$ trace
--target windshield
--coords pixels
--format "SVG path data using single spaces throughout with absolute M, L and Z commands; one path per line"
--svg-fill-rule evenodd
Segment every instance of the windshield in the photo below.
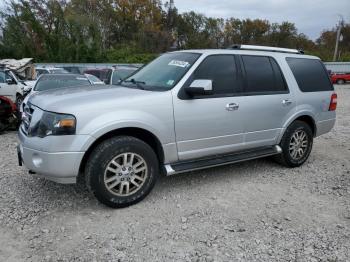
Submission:
M 54 89 L 58 88 L 69 87 L 88 85 L 90 85 L 90 83 L 86 77 L 85 76 L 63 75 L 42 75 L 44 76 L 40 77 L 36 84 L 34 88 L 35 91 L 42 91 Z
M 181 79 L 185 74 L 192 66 L 200 56 L 200 54 L 180 52 L 176 52 L 174 53 L 168 53 L 161 56 L 156 59 L 150 63 L 122 82 L 122 86 L 134 86 L 141 87 L 146 90 L 164 90 L 164 91 L 172 89 Z
M 128 77 L 138 69 L 136 68 L 129 68 L 127 69 L 118 69 L 114 71 L 113 72 L 112 81 L 112 85 L 118 85 L 120 82 L 120 80 L 123 80 Z

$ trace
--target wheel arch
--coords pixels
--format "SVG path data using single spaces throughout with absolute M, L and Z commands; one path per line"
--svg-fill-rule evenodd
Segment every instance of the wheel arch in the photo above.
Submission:
M 282 131 L 278 139 L 278 143 L 280 143 L 281 140 L 288 127 L 294 122 L 298 120 L 307 123 L 310 127 L 312 131 L 314 137 L 316 136 L 317 132 L 317 127 L 316 123 L 315 118 L 311 113 L 307 112 L 300 112 L 299 114 L 295 115 L 288 120 L 284 126 Z
M 156 154 L 158 158 L 160 164 L 164 162 L 164 151 L 161 143 L 157 136 L 151 132 L 145 129 L 137 127 L 124 127 L 122 128 L 114 129 L 102 135 L 93 142 L 88 148 L 84 155 L 82 160 L 80 164 L 79 173 L 83 174 L 85 169 L 86 163 L 91 154 L 96 147 L 102 142 L 110 138 L 117 136 L 129 136 L 137 138 L 148 144 L 152 148 Z

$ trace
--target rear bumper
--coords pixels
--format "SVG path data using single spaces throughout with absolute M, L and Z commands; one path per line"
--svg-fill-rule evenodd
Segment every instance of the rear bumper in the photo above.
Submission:
M 316 136 L 320 136 L 329 132 L 332 130 L 335 124 L 336 120 L 336 118 L 333 118 L 331 119 L 319 121 L 316 124 Z

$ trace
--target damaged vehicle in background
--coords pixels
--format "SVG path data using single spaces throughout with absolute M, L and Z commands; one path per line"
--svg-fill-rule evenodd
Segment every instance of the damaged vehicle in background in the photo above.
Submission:
M 0 67 L 0 96 L 3 96 L 8 98 L 13 101 L 16 105 L 18 107 L 21 105 L 25 95 L 27 89 L 31 89 L 30 88 L 19 80 L 13 72 L 5 67 Z

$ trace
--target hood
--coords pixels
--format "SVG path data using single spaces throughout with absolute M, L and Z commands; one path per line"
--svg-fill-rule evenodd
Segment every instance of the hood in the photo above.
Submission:
M 89 85 L 87 86 L 64 88 L 39 92 L 35 93 L 30 97 L 28 102 L 44 110 L 53 112 L 64 113 L 72 113 L 83 110 L 88 111 L 94 111 L 98 109 L 114 108 L 116 105 L 129 104 L 134 101 L 141 99 L 146 99 L 154 94 L 155 92 L 148 91 L 137 89 L 118 86 L 102 85 Z

